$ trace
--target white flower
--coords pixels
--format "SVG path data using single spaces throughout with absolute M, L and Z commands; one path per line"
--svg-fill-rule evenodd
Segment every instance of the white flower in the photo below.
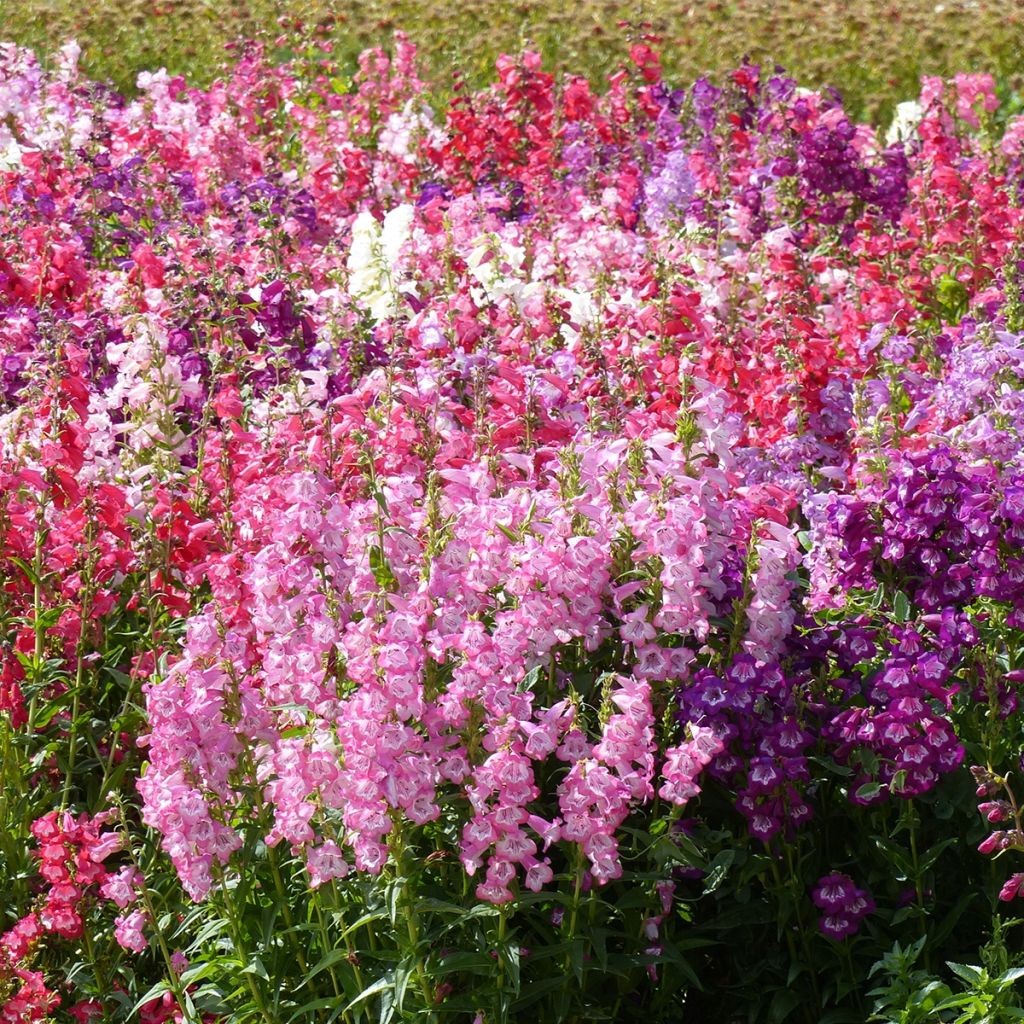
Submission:
M 393 266 L 397 262 L 402 246 L 409 240 L 414 216 L 414 207 L 410 204 L 403 204 L 388 212 L 385 216 L 381 233 L 381 243 L 383 255 L 386 262 Z
M 17 171 L 23 167 L 21 158 L 23 150 L 12 138 L 7 144 L 5 148 L 0 149 L 0 171 Z
M 893 120 L 886 134 L 887 145 L 893 145 L 897 143 L 905 143 L 915 137 L 917 127 L 923 115 L 923 110 L 920 104 L 914 100 L 898 103 Z
M 402 204 L 386 214 L 383 225 L 379 225 L 371 212 L 364 211 L 358 215 L 352 226 L 352 238 L 348 261 L 350 291 L 378 322 L 396 313 L 398 306 L 399 259 L 403 247 L 411 237 L 414 208 L 409 204 Z
M 525 298 L 524 290 L 525 282 L 520 274 L 525 258 L 525 250 L 505 240 L 501 240 L 488 236 L 482 236 L 465 258 L 470 275 L 481 285 L 483 289 L 471 288 L 475 301 L 482 301 L 484 297 L 493 302 L 499 302 L 504 296 L 509 296 L 520 306 Z

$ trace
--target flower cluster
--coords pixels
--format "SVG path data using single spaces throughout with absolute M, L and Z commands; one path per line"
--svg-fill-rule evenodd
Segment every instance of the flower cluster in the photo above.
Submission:
M 495 82 L 434 107 L 401 35 L 392 53 L 368 51 L 350 82 L 327 47 L 275 65 L 255 43 L 207 90 L 161 72 L 140 76 L 137 98 L 118 97 L 85 81 L 71 46 L 50 71 L 18 47 L 0 49 L 0 754 L 27 807 L 31 789 L 60 795 L 34 818 L 42 890 L 17 877 L 20 920 L 2 938 L 0 1019 L 40 1019 L 52 1005 L 36 952 L 88 937 L 92 913 L 118 956 L 142 954 L 172 915 L 153 908 L 150 891 L 212 902 L 258 889 L 245 880 L 263 864 L 284 905 L 408 875 L 410 857 L 444 865 L 443 884 L 509 914 L 570 880 L 571 923 L 583 893 L 629 884 L 643 856 L 643 943 L 652 978 L 698 866 L 694 836 L 733 836 L 769 863 L 822 819 L 912 808 L 972 760 L 1007 758 L 1018 721 L 1024 596 L 1024 384 L 1019 124 L 995 145 L 994 84 L 983 75 L 924 81 L 919 104 L 902 110 L 891 139 L 849 119 L 835 99 L 745 63 L 726 83 L 670 87 L 652 47 L 638 42 L 605 89 L 547 73 L 534 52 L 499 60 Z M 848 938 L 874 904 L 846 875 L 828 874 L 812 890 L 826 937 Z M 143 1019 L 170 1020 L 186 1001 L 163 940 L 173 998 L 146 1002 Z M 131 831 L 148 856 L 103 867 Z M 982 812 L 995 825 L 1017 813 L 986 788 Z M 103 832 L 115 787 L 123 831 Z M 981 849 L 1017 848 L 1002 828 Z M 259 994 L 255 959 L 243 984 Z
M 81 938 L 85 928 L 84 911 L 87 894 L 108 877 L 102 861 L 121 847 L 121 836 L 114 831 L 101 831 L 109 815 L 87 816 L 52 811 L 33 823 L 31 831 L 38 845 L 38 875 L 46 887 L 33 910 L 23 916 L 0 939 L 0 1020 L 19 1023 L 45 1020 L 60 1001 L 58 994 L 47 989 L 43 973 L 30 968 L 41 944 L 48 935 L 70 940 Z
M 853 935 L 858 931 L 861 920 L 875 910 L 874 902 L 866 891 L 859 889 L 848 875 L 836 872 L 820 878 L 812 892 L 812 900 L 821 912 L 819 926 L 823 934 L 834 940 L 841 940 Z

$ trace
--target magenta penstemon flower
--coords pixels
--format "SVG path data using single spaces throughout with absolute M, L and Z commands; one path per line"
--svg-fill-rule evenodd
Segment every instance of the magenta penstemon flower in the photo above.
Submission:
M 833 873 L 819 879 L 812 892 L 813 903 L 822 911 L 818 927 L 827 938 L 840 940 L 850 937 L 858 931 L 862 919 L 874 911 L 875 905 L 869 894 L 864 890 L 857 888 L 850 877 L 842 873 Z

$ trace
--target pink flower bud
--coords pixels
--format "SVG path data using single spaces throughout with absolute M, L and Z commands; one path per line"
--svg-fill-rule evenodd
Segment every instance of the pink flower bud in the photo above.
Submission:
M 1015 873 L 1005 882 L 1000 891 L 999 897 L 1000 901 L 1009 902 L 1019 895 L 1019 891 L 1024 880 L 1024 873 Z
M 978 846 L 978 852 L 986 855 L 991 853 L 995 850 L 1000 847 L 1006 835 L 1005 831 L 997 830 L 984 839 Z

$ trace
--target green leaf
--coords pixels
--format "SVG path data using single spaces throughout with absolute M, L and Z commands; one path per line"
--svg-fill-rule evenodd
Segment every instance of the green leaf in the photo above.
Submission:
M 134 1017 L 141 1007 L 152 1000 L 157 998 L 165 993 L 172 991 L 170 986 L 167 981 L 160 981 L 150 988 L 136 1003 L 130 1012 L 130 1016 Z
M 212 975 L 216 974 L 220 966 L 216 960 L 207 960 L 195 966 L 191 966 L 181 974 L 180 979 L 182 986 L 190 986 L 203 979 Z
M 885 856 L 896 870 L 897 876 L 902 879 L 913 877 L 913 863 L 910 854 L 902 847 L 898 843 L 887 840 L 877 835 L 874 840 L 876 846 Z
M 460 904 L 432 897 L 417 900 L 417 907 L 419 911 L 427 911 L 438 914 L 447 914 L 460 917 L 468 913 L 467 908 Z M 496 914 L 498 908 L 493 908 Z
M 882 783 L 874 782 L 862 784 L 856 791 L 855 795 L 857 799 L 868 800 L 876 796 L 885 788 Z
M 40 585 L 41 581 L 29 564 L 22 559 L 11 555 L 7 555 L 7 560 L 21 571 L 33 585 Z
M 569 948 L 568 951 L 573 973 L 578 985 L 582 987 L 583 983 L 584 961 L 584 941 L 580 937 L 572 940 L 568 943 Z
M 497 521 L 494 525 L 501 531 L 510 542 L 514 543 L 518 543 L 519 539 L 515 533 L 508 527 Z
M 404 877 L 398 876 L 387 888 L 385 894 L 385 899 L 388 910 L 388 914 L 392 926 L 396 926 L 398 920 L 400 899 L 406 880 Z
M 437 934 L 442 934 L 460 926 L 467 920 L 482 918 L 496 917 L 500 912 L 498 907 L 488 904 L 480 904 L 467 911 L 460 912 L 458 917 L 450 923 L 443 926 Z M 529 894 L 533 899 L 528 901 L 526 897 L 517 898 L 517 906 L 527 906 L 529 902 L 540 902 L 540 897 L 551 898 L 553 894 L 546 893 Z
M 947 961 L 947 966 L 957 975 L 972 985 L 976 985 L 982 980 L 982 969 L 976 966 L 956 963 L 951 961 Z
M 853 774 L 853 769 L 846 765 L 842 765 L 836 762 L 832 758 L 816 755 L 811 755 L 808 760 L 829 772 L 840 776 L 847 777 Z
M 308 984 L 318 975 L 343 960 L 347 961 L 349 954 L 348 949 L 333 949 L 320 959 L 313 968 L 309 970 L 302 983 L 304 985 Z
M 704 881 L 704 894 L 711 893 L 718 889 L 724 880 L 735 860 L 735 850 L 728 849 L 720 852 L 711 863 Z
M 944 851 L 957 842 L 955 838 L 948 838 L 932 846 L 924 856 L 920 859 L 920 870 L 923 872 L 929 869 L 934 864 Z
M 343 1012 L 348 1012 L 361 1003 L 376 995 L 392 988 L 393 982 L 390 972 L 365 989 L 355 998 L 346 1005 Z M 297 1014 L 290 1018 L 295 1021 Z
M 788 989 L 778 989 L 772 999 L 769 1009 L 769 1021 L 773 1024 L 781 1024 L 801 1003 L 800 997 L 794 992 Z
M 951 997 L 929 1007 L 937 1011 L 941 1011 L 960 1008 L 961 1007 L 973 1006 L 976 1002 L 975 996 L 969 994 L 951 996 Z M 915 1005 L 920 1005 L 919 999 L 915 999 Z M 968 1020 L 972 1018 L 966 1018 Z
M 361 927 L 386 918 L 389 916 L 386 910 L 378 910 L 365 914 L 343 931 L 339 937 L 341 939 L 345 938 Z
M 532 668 L 516 686 L 517 693 L 532 691 L 541 678 L 542 666 L 538 665 Z
M 517 942 L 513 941 L 507 943 L 498 950 L 506 970 L 507 979 L 511 982 L 512 992 L 518 992 L 520 987 L 520 972 L 521 968 L 519 946 Z
M 589 936 L 594 953 L 599 967 L 602 972 L 606 972 L 608 968 L 608 961 L 607 938 L 609 933 L 606 928 L 595 927 L 589 930 Z
M 315 1012 L 324 1009 L 334 1008 L 335 1012 L 328 1019 L 332 1020 L 351 1009 L 352 1004 L 344 1008 L 337 996 L 319 998 L 306 1003 L 293 1012 L 287 1023 L 291 1024 L 301 1018 L 310 1019 Z
M 413 976 L 415 969 L 415 961 L 407 958 L 394 972 L 394 1005 L 400 1014 L 403 1008 L 405 997 L 409 982 Z M 384 1012 L 382 1004 L 382 1017 Z
M 922 915 L 922 909 L 915 904 L 911 904 L 897 910 L 893 915 L 890 921 L 891 926 L 895 926 L 907 920 L 913 919 Z
M 382 590 L 391 591 L 397 588 L 397 582 L 381 548 L 376 545 L 369 547 L 368 555 L 370 568 L 376 582 Z
M 528 984 L 518 999 L 512 1004 L 511 1009 L 514 1014 L 538 1002 L 551 992 L 557 989 L 561 989 L 566 983 L 563 977 L 551 977 Z
M 464 972 L 474 974 L 486 974 L 494 971 L 494 960 L 489 954 L 478 952 L 458 952 L 447 955 L 432 971 L 433 975 L 442 975 L 459 972 Z
M 938 926 L 933 928 L 930 936 L 934 947 L 939 947 L 952 932 L 965 910 L 978 894 L 974 892 L 966 892 L 960 897 L 955 905 Z

